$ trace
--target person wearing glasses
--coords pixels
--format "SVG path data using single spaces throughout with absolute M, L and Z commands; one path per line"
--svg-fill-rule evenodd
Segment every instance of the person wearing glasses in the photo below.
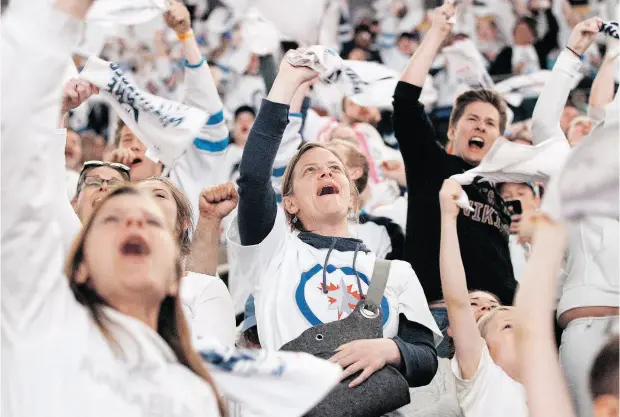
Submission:
M 82 222 L 88 219 L 94 210 L 106 195 L 115 189 L 129 182 L 130 173 L 130 169 L 125 165 L 117 163 L 111 163 L 100 161 L 87 161 L 84 164 L 79 176 L 75 197 L 72 202 L 76 213 L 78 217 Z

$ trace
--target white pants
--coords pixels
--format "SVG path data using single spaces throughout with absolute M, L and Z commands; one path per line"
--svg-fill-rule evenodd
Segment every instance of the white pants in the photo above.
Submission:
M 578 417 L 593 417 L 592 402 L 589 386 L 589 377 L 592 364 L 600 350 L 610 337 L 609 331 L 618 320 L 617 316 L 611 317 L 594 317 L 577 319 L 571 322 L 563 332 L 560 347 L 560 361 Z

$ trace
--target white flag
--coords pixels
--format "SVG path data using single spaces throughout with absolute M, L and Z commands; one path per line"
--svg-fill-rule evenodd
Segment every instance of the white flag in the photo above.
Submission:
M 87 80 L 98 87 L 103 98 L 109 102 L 126 124 L 148 148 L 147 155 L 155 161 L 160 160 L 167 165 L 171 165 L 175 159 L 182 155 L 198 135 L 202 126 L 205 125 L 210 115 L 196 108 L 172 101 L 141 91 L 124 77 L 122 70 L 115 64 L 91 56 L 80 74 L 80 78 Z

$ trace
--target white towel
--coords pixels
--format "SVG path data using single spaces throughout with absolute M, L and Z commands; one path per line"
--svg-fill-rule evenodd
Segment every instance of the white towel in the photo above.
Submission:
M 243 42 L 250 51 L 260 56 L 275 54 L 279 51 L 280 43 L 282 36 L 272 23 L 266 20 L 256 8 L 251 8 L 247 13 L 240 25 Z
M 100 88 L 100 95 L 118 112 L 120 117 L 147 147 L 147 157 L 157 162 L 161 160 L 165 165 L 171 165 L 190 145 L 200 132 L 201 127 L 205 125 L 210 115 L 196 108 L 172 101 L 141 91 L 127 80 L 117 65 L 100 59 L 96 57 L 90 57 L 79 77 L 86 80 Z
M 525 97 L 539 96 L 542 91 L 551 72 L 547 70 L 540 70 L 530 74 L 514 76 L 496 84 L 494 88 L 498 93 L 500 93 L 509 104 L 515 107 L 519 107 Z M 576 83 L 580 82 L 576 79 Z
M 303 415 L 325 397 L 330 390 L 338 383 L 343 372 L 339 366 L 305 353 L 225 348 L 208 341 L 200 340 L 197 349 L 205 361 L 218 388 L 225 397 L 263 416 L 286 417 Z
M 91 7 L 86 17 L 86 22 L 100 22 L 130 25 L 146 22 L 162 14 L 168 10 L 169 6 L 169 2 L 165 0 L 96 0 Z
M 317 72 L 322 80 L 329 81 L 333 81 L 338 75 L 343 65 L 343 61 L 337 53 L 333 50 L 320 45 L 315 45 L 308 48 L 300 48 L 297 50 L 289 50 L 286 55 L 287 62 L 293 66 L 300 67 L 307 67 L 312 69 Z
M 500 137 L 493 146 L 478 166 L 461 174 L 454 175 L 450 177 L 462 185 L 471 184 L 476 177 L 480 177 L 492 183 L 509 182 L 548 182 L 551 177 L 556 174 L 570 153 L 570 149 L 565 142 L 553 138 L 543 142 L 536 146 L 525 145 L 511 142 Z M 464 190 L 456 204 L 464 210 L 470 209 L 469 200 Z
M 494 89 L 494 83 L 486 69 L 486 63 L 484 58 L 477 48 L 473 41 L 469 39 L 465 39 L 455 42 L 449 46 L 443 48 L 442 53 L 445 57 L 447 70 L 452 78 L 464 83 L 472 87 L 480 87 L 490 89 Z
M 607 120 L 603 124 L 598 126 L 574 149 L 558 174 L 553 177 L 547 189 L 541 209 L 551 217 L 555 219 L 575 220 L 587 216 L 601 216 L 619 219 L 620 181 L 620 164 L 618 156 L 620 151 L 618 134 L 619 124 L 617 116 Z

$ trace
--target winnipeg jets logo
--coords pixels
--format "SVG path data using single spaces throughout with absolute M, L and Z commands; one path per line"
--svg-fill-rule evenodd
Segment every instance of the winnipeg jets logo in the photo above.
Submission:
M 332 265 L 327 266 L 326 270 L 325 285 L 323 281 L 323 266 L 318 264 L 301 274 L 300 280 L 295 292 L 295 300 L 302 314 L 310 324 L 315 325 L 326 323 L 345 318 L 354 310 L 362 295 L 367 293 L 370 281 L 366 275 L 358 271 L 359 278 L 359 288 L 355 272 L 351 267 L 336 267 Z M 387 323 L 389 316 L 389 305 L 385 296 L 380 304 L 383 316 L 383 324 Z
M 318 289 L 323 293 L 326 294 L 329 302 L 328 310 L 337 310 L 338 314 L 338 319 L 342 318 L 343 313 L 350 314 L 355 308 L 361 297 L 358 291 L 352 291 L 353 285 L 347 285 L 341 277 L 339 285 L 329 284 L 327 287 L 327 293 L 323 289 L 323 282 Z

